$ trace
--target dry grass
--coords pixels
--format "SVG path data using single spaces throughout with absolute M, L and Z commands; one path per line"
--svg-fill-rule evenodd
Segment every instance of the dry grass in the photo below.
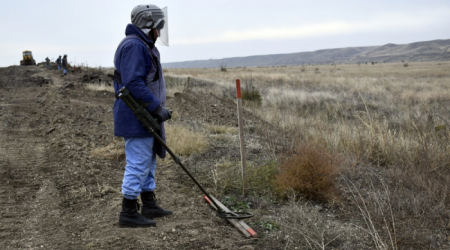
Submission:
M 238 129 L 237 127 L 233 127 L 222 125 L 206 124 L 206 128 L 213 134 L 238 134 Z
M 208 146 L 208 142 L 206 137 L 204 133 L 192 131 L 189 127 L 174 123 L 166 122 L 165 125 L 167 141 L 167 144 L 172 151 L 177 155 L 182 156 L 188 156 L 192 154 L 200 154 L 206 150 Z
M 278 163 L 270 161 L 259 165 L 257 162 L 248 161 L 246 162 L 247 180 L 247 192 L 255 196 L 259 196 L 272 197 L 274 193 L 274 187 L 275 177 L 278 170 Z M 241 194 L 242 188 L 242 180 L 241 161 L 232 161 L 225 159 L 216 163 L 211 170 L 215 193 L 218 194 L 226 194 L 235 195 L 236 193 Z
M 279 215 L 276 220 L 281 226 L 281 230 L 284 235 L 285 243 L 285 249 L 318 249 L 322 250 L 329 249 L 374 249 L 370 241 L 370 237 L 358 227 L 350 223 L 343 223 L 336 219 L 321 212 L 324 208 L 320 206 L 309 203 L 297 198 L 293 192 L 290 197 L 291 204 L 280 209 Z
M 85 88 L 86 88 L 90 90 L 99 91 L 103 91 L 114 92 L 114 87 L 106 84 L 86 84 Z
M 226 72 L 222 72 L 217 69 L 174 69 L 166 70 L 166 74 L 174 78 L 191 77 L 191 89 L 234 98 L 234 85 L 234 79 L 240 78 L 243 85 L 248 84 L 261 91 L 263 99 L 261 107 L 247 106 L 253 112 L 271 123 L 276 124 L 292 133 L 306 137 L 314 144 L 323 145 L 330 151 L 353 155 L 359 158 L 382 165 L 397 163 L 392 160 L 402 160 L 401 164 L 410 164 L 412 159 L 417 158 L 417 152 L 425 149 L 434 155 L 429 159 L 443 159 L 447 153 L 448 141 L 438 139 L 449 135 L 447 129 L 435 129 L 435 127 L 450 126 L 450 111 L 447 107 L 450 103 L 450 75 L 448 63 L 412 63 L 407 69 L 401 63 L 375 65 L 338 65 L 336 69 L 331 65 L 243 68 L 231 68 Z M 438 168 L 444 163 L 440 160 L 429 165 L 430 169 Z M 313 67 L 319 69 L 317 74 Z
M 405 172 L 397 169 L 392 173 L 386 172 L 366 165 L 363 171 L 349 172 L 342 176 L 342 185 L 341 190 L 344 196 L 350 200 L 342 205 L 345 210 L 355 212 L 354 208 L 359 211 L 360 219 L 354 224 L 369 235 L 375 249 L 442 249 L 446 243 L 448 235 L 446 231 L 448 220 L 448 206 L 447 197 L 448 193 L 445 187 L 434 179 L 434 184 L 428 183 L 425 189 L 424 182 L 430 182 L 432 178 L 417 174 Z M 449 179 L 441 180 L 448 183 Z M 356 215 L 349 214 L 352 218 Z M 441 190 L 440 194 L 435 192 Z
M 212 143 L 217 146 L 222 145 L 220 146 L 227 145 L 231 145 L 234 141 L 237 146 L 239 142 L 238 132 L 238 128 L 237 127 L 233 127 L 222 125 L 209 124 L 205 124 L 205 127 L 209 133 L 209 138 L 212 139 Z
M 124 140 L 120 138 L 114 138 L 114 140 L 108 145 L 104 147 L 100 147 L 93 149 L 90 153 L 92 156 L 100 158 L 112 159 L 117 160 L 121 160 L 125 158 L 125 153 L 124 149 L 125 145 Z
M 174 124 L 166 121 L 165 126 L 166 132 L 167 142 L 166 142 L 170 149 L 176 154 L 182 156 L 189 156 L 192 154 L 201 154 L 207 149 L 208 145 L 208 141 L 204 133 L 200 132 L 195 132 L 191 130 L 189 126 L 184 125 L 180 124 Z M 122 138 L 115 138 L 109 145 L 102 147 L 95 148 L 91 151 L 91 155 L 95 157 L 110 159 L 121 160 L 125 158 L 125 154 L 124 149 L 125 144 Z
M 344 179 L 350 194 L 350 198 L 359 210 L 362 217 L 364 226 L 359 227 L 370 236 L 376 249 L 382 250 L 387 249 L 397 249 L 398 247 L 397 239 L 396 224 L 392 207 L 391 196 L 389 188 L 384 180 L 375 173 L 377 180 L 381 184 L 381 188 L 376 188 L 372 179 L 368 179 L 368 188 L 369 192 L 360 191 L 358 187 L 351 180 L 346 177 Z M 366 198 L 362 196 L 366 194 Z

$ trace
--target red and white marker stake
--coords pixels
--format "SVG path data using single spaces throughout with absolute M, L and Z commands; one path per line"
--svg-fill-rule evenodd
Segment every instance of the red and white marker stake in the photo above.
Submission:
M 242 173 L 243 187 L 242 191 L 243 191 L 244 198 L 247 194 L 247 183 L 246 162 L 246 152 L 245 148 L 244 127 L 243 120 L 242 105 L 241 94 L 240 79 L 236 79 L 237 100 L 237 104 L 238 120 L 240 135 L 240 141 L 241 161 Z
M 243 121 L 242 106 L 241 95 L 240 80 L 238 79 L 236 80 L 237 100 L 238 104 L 237 108 L 238 114 L 238 121 L 240 132 L 241 159 L 242 170 L 243 184 L 243 195 L 246 196 L 247 190 L 247 186 L 246 188 L 247 182 L 245 156 L 245 149 L 244 130 Z M 246 224 L 243 220 L 231 219 L 226 219 L 231 223 L 243 233 L 247 237 L 257 237 L 256 232 Z M 220 208 L 226 212 L 231 212 L 230 210 L 215 198 L 212 195 L 211 197 Z M 213 203 L 212 203 L 205 194 L 204 198 L 213 208 L 217 210 Z

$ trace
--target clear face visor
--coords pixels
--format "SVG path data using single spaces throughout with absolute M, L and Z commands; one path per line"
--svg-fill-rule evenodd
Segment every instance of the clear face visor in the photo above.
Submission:
M 159 36 L 156 42 L 159 44 L 166 46 L 169 46 L 169 42 L 168 25 L 168 11 L 167 7 L 166 7 L 162 9 L 162 10 L 164 14 L 164 18 L 160 19 L 159 20 L 155 22 L 155 27 L 158 32 Z

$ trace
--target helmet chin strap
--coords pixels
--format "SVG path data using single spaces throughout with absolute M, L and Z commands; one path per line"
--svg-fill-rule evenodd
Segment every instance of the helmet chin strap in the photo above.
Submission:
M 141 31 L 148 36 L 149 36 L 149 33 L 151 29 L 147 28 L 142 28 Z
M 144 34 L 148 35 L 146 36 L 155 43 L 157 39 L 157 37 L 154 38 L 152 34 L 150 33 L 152 29 L 146 28 L 142 28 L 141 30 Z M 159 33 L 158 34 L 159 36 Z

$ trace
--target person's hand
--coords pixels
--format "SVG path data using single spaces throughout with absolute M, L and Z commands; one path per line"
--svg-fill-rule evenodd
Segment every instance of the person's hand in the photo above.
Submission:
M 158 120 L 158 122 L 163 122 L 167 120 L 171 119 L 172 115 L 170 111 L 163 106 L 161 105 L 159 105 L 151 114 L 152 116 Z

